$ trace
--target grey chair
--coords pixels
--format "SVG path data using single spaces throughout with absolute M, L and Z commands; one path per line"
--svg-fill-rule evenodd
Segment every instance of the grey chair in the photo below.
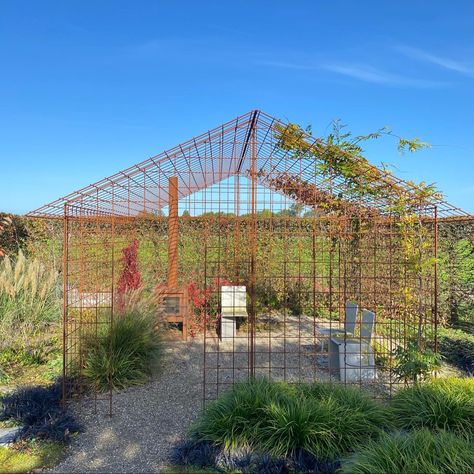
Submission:
M 342 327 L 333 326 L 329 327 L 323 326 L 316 326 L 316 332 L 319 336 L 320 343 L 322 348 L 328 345 L 330 339 L 334 336 L 351 336 L 354 334 L 355 330 L 358 312 L 358 304 L 351 302 L 347 302 L 345 308 L 345 315 L 344 326 Z
M 364 309 L 360 325 L 360 337 L 332 337 L 330 341 L 329 350 L 329 362 L 330 370 L 339 374 L 341 381 L 346 382 L 358 382 L 362 380 L 372 380 L 377 378 L 374 354 L 371 345 L 375 320 L 375 314 L 371 311 Z

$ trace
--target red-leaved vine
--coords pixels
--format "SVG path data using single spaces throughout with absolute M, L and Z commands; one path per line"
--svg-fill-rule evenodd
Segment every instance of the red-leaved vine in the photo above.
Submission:
M 215 278 L 211 284 L 201 289 L 195 282 L 191 282 L 188 286 L 188 296 L 191 308 L 189 312 L 188 323 L 189 334 L 193 338 L 203 331 L 205 327 L 217 329 L 220 319 L 220 315 L 217 310 L 218 304 L 218 295 L 221 286 L 231 284 L 226 278 Z
M 141 274 L 138 268 L 138 248 L 139 244 L 137 240 L 134 240 L 129 246 L 122 249 L 123 257 L 122 255 L 123 269 L 118 284 L 117 290 L 119 297 L 119 305 L 122 310 L 125 304 L 124 295 L 129 291 L 138 289 L 142 283 Z

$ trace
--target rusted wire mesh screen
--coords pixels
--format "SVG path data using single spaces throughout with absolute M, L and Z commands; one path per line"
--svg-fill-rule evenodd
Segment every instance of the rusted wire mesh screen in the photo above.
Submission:
M 296 154 L 279 146 L 282 123 L 256 110 L 196 138 L 39 209 L 32 216 L 64 216 L 64 336 L 66 380 L 76 380 L 80 392 L 86 369 L 84 359 L 88 349 L 88 336 L 112 325 L 117 314 L 120 280 L 124 265 L 124 252 L 133 247 L 137 251 L 142 284 L 150 294 L 160 288 L 170 292 L 168 275 L 170 180 L 177 183 L 178 209 L 177 255 L 178 283 L 172 290 L 186 297 L 186 318 L 182 325 L 174 324 L 202 343 L 203 400 L 211 400 L 236 381 L 262 376 L 289 381 L 329 380 L 370 387 L 376 397 L 389 395 L 400 382 L 394 375 L 394 350 L 414 339 L 426 341 L 429 347 L 436 348 L 437 288 L 437 219 L 461 212 L 443 201 L 433 200 L 410 210 L 410 220 L 403 220 L 383 197 L 354 198 L 348 183 L 337 174 L 320 176 L 318 165 L 322 158 L 310 152 Z M 355 322 L 347 330 L 347 303 L 358 304 Z M 398 188 L 410 193 L 410 184 L 391 178 Z M 337 196 L 337 208 L 326 205 L 329 196 Z M 112 392 L 95 394 L 111 401 Z

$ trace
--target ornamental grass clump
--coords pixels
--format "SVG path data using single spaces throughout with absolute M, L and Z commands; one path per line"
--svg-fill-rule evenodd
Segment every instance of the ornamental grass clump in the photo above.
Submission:
M 360 391 L 322 384 L 300 385 L 291 385 L 283 383 L 274 383 L 264 380 L 258 380 L 239 384 L 208 407 L 202 418 L 194 428 L 194 435 L 197 439 L 212 442 L 226 450 L 247 447 L 278 457 L 292 457 L 302 452 L 306 452 L 318 459 L 335 459 L 350 451 L 361 441 L 378 435 L 386 422 L 386 409 Z
M 93 389 L 99 391 L 104 391 L 110 388 L 121 389 L 146 382 L 159 362 L 162 351 L 162 344 L 155 327 L 155 319 L 152 314 L 130 311 L 116 318 L 111 326 L 107 324 L 96 334 L 85 337 L 84 346 L 85 359 L 83 372 L 88 382 Z
M 6 255 L 0 262 L 0 351 L 7 349 L 22 350 L 28 347 L 34 339 L 47 331 L 51 325 L 59 323 L 59 305 L 57 280 L 58 276 L 56 271 L 47 268 L 39 261 L 35 259 L 27 259 L 21 250 L 20 250 L 15 260 Z
M 370 440 L 359 448 L 356 452 L 343 463 L 341 472 L 349 474 L 412 473 L 461 473 L 465 474 L 474 473 L 474 445 L 467 440 L 446 432 L 433 433 L 426 429 L 409 432 L 384 434 L 376 441 Z
M 445 430 L 474 439 L 474 378 L 446 378 L 436 380 L 423 384 L 418 384 L 400 391 L 394 396 L 391 402 L 391 409 L 397 427 L 404 429 L 427 428 L 433 430 Z
M 205 414 L 194 427 L 193 432 L 198 439 L 215 443 L 226 450 L 253 444 L 257 438 L 261 425 L 265 423 L 265 416 L 264 409 L 273 403 L 277 403 L 285 397 L 285 392 L 288 388 L 281 384 L 274 384 L 263 379 L 237 384 L 230 391 L 224 394 L 207 407 Z
M 275 456 L 284 456 L 293 455 L 301 450 L 309 453 L 319 459 L 337 459 L 341 454 L 351 451 L 357 443 L 364 439 L 377 436 L 381 428 L 387 424 L 387 410 L 359 390 L 330 384 L 315 383 L 300 385 L 296 396 L 286 397 L 282 402 L 265 407 L 266 422 L 261 431 L 261 446 L 268 452 Z

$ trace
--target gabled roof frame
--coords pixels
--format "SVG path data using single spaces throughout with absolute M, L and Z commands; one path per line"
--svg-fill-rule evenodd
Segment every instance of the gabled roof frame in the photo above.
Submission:
M 278 148 L 275 136 L 276 131 L 287 124 L 259 110 L 253 110 L 196 137 L 92 184 L 67 195 L 28 213 L 30 217 L 58 218 L 67 215 L 106 215 L 136 216 L 142 211 L 154 213 L 167 205 L 167 179 L 172 176 L 177 176 L 179 181 L 179 197 L 184 198 L 233 175 L 246 175 L 249 161 L 251 132 L 255 128 L 257 139 L 257 171 L 265 170 L 267 174 L 293 173 L 303 179 L 307 178 L 314 182 L 314 165 L 318 159 L 308 153 L 293 160 L 293 165 L 281 167 L 283 162 L 287 163 L 290 152 Z M 438 217 L 472 217 L 467 213 L 441 199 L 433 199 L 426 205 L 437 206 Z M 318 186 L 335 194 L 345 194 L 345 182 L 336 175 L 329 188 L 325 181 L 316 179 Z M 414 189 L 410 183 L 395 177 L 387 172 L 379 170 L 387 184 L 399 186 L 411 194 Z M 358 204 L 383 211 L 388 204 L 382 200 L 368 198 L 359 200 Z M 306 133 L 303 138 L 310 144 L 309 151 L 317 139 Z M 270 155 L 273 159 L 271 169 L 268 169 Z M 268 182 L 261 181 L 261 185 L 268 186 Z M 299 169 L 291 171 L 299 163 Z

